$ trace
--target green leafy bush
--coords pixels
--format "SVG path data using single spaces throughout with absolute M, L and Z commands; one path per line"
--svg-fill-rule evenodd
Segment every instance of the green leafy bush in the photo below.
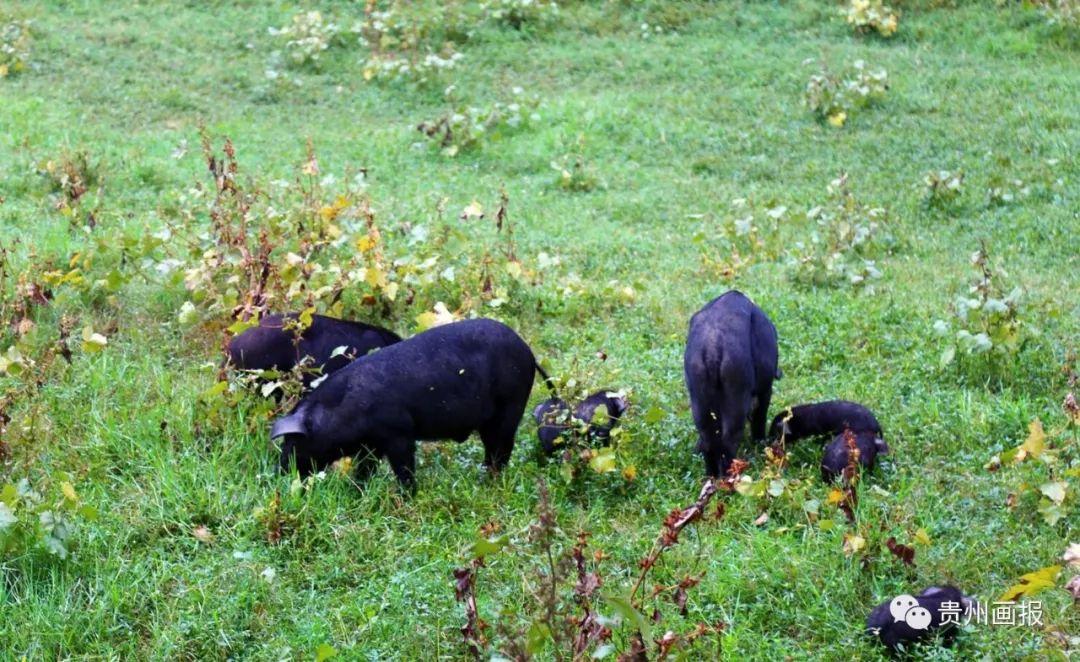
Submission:
M 926 201 L 931 206 L 946 206 L 956 202 L 962 192 L 964 177 L 963 171 L 955 171 L 939 170 L 930 172 L 923 178 L 926 189 Z
M 797 283 L 818 286 L 836 286 L 846 284 L 873 293 L 873 281 L 882 276 L 871 257 L 891 246 L 893 239 L 887 228 L 888 214 L 884 208 L 869 206 L 858 200 L 851 190 L 846 173 L 831 182 L 828 188 L 829 198 L 824 204 L 816 206 L 806 212 L 806 219 L 812 223 L 808 240 L 796 241 L 788 253 L 789 276 Z
M 934 331 L 944 339 L 952 338 L 953 342 L 946 347 L 941 356 L 940 365 L 945 366 L 953 362 L 957 355 L 981 355 L 1000 358 L 1009 357 L 1018 352 L 1023 344 L 1025 324 L 1022 318 L 1022 303 L 1023 291 L 1018 285 L 1006 293 L 1002 280 L 1008 275 L 1001 269 L 992 270 L 986 248 L 982 247 L 971 255 L 971 263 L 978 272 L 978 276 L 964 294 L 955 297 L 951 322 L 940 319 L 935 322 Z
M 29 21 L 15 19 L 0 13 L 0 79 L 20 73 L 26 69 L 30 61 L 32 38 Z
M 559 15 L 559 6 L 555 0 L 487 0 L 481 3 L 481 8 L 487 20 L 520 30 L 527 26 L 542 26 L 549 25 L 556 21 Z
M 819 119 L 837 128 L 842 127 L 853 113 L 869 106 L 883 98 L 888 88 L 888 73 L 882 69 L 870 71 L 863 60 L 857 60 L 844 76 L 831 73 L 823 64 L 820 74 L 812 75 L 806 86 L 804 98 L 806 105 Z
M 54 556 L 64 560 L 68 557 L 76 541 L 75 535 L 79 524 L 96 519 L 97 513 L 93 507 L 82 502 L 71 483 L 65 478 L 56 489 L 44 494 L 34 489 L 26 478 L 14 483 L 6 483 L 0 486 L 0 555 L 7 556 L 24 555 L 35 549 L 41 549 Z
M 486 107 L 479 107 L 460 103 L 440 117 L 420 123 L 416 128 L 437 145 L 443 155 L 452 157 L 460 153 L 480 149 L 487 141 L 525 128 L 541 119 L 538 112 L 539 98 L 525 96 L 521 87 L 515 87 L 512 91 L 515 100 L 507 103 L 497 101 Z M 453 87 L 447 90 L 447 96 L 452 99 Z
M 293 15 L 291 23 L 281 28 L 271 28 L 269 33 L 281 42 L 290 64 L 294 66 L 317 66 L 322 53 L 327 50 L 338 37 L 340 31 L 338 25 L 324 19 L 320 11 L 308 11 Z
M 882 0 L 849 0 L 849 5 L 842 11 L 847 21 L 858 33 L 866 33 L 875 32 L 883 37 L 891 37 L 896 31 L 898 27 L 899 13 L 883 4 Z

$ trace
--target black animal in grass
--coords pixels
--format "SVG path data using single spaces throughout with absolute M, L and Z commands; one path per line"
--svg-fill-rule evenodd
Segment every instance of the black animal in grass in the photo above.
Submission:
M 361 478 L 371 471 L 378 458 L 386 458 L 399 482 L 408 489 L 414 486 L 415 449 L 417 440 L 465 439 L 476 430 L 485 448 L 484 464 L 497 471 L 509 461 L 519 424 L 537 371 L 554 391 L 548 376 L 540 369 L 529 346 L 509 327 L 491 319 L 475 319 L 439 326 L 358 359 L 326 378 L 287 415 L 274 422 L 271 438 L 283 437 L 280 459 L 282 469 L 287 471 L 293 461 L 303 476 L 345 456 L 357 456 L 357 473 Z
M 888 446 L 878 433 L 871 431 L 854 432 L 846 430 L 836 436 L 825 448 L 821 465 L 821 473 L 823 481 L 832 482 L 842 476 L 851 459 L 851 444 L 858 450 L 858 463 L 867 471 L 874 469 L 877 456 L 890 453 Z
M 700 438 L 698 448 L 703 454 L 707 476 L 721 477 L 726 474 L 742 439 L 746 420 L 750 419 L 751 435 L 757 439 L 764 439 L 773 381 L 779 377 L 777 335 L 776 329 L 763 311 L 741 292 L 731 290 L 709 303 L 692 317 L 684 357 L 685 380 L 689 391 L 692 414 Z
M 924 590 L 916 596 L 901 595 L 879 605 L 873 609 L 866 621 L 866 633 L 875 637 L 894 653 L 900 652 L 902 648 L 935 634 L 940 634 L 945 645 L 952 645 L 956 634 L 956 624 L 964 622 L 964 616 L 971 608 L 973 601 L 954 586 L 934 586 Z
M 230 341 L 227 348 L 228 360 L 231 365 L 241 370 L 273 370 L 288 372 L 310 356 L 310 366 L 319 370 L 304 373 L 302 380 L 305 388 L 322 375 L 329 375 L 348 365 L 355 358 L 367 355 L 371 351 L 401 342 L 401 338 L 391 331 L 377 326 L 314 314 L 309 327 L 300 330 L 297 313 L 286 314 L 274 314 L 263 317 L 256 326 L 245 330 Z
M 535 408 L 533 414 L 538 426 L 538 435 L 542 450 L 547 454 L 554 453 L 557 440 L 574 427 L 585 429 L 588 440 L 603 442 L 610 438 L 612 429 L 617 425 L 628 407 L 627 397 L 609 389 L 602 389 L 590 395 L 572 410 L 564 400 L 554 397 L 544 401 Z M 598 416 L 596 412 L 602 408 L 605 413 Z
M 774 417 L 770 427 L 770 438 L 778 440 L 782 437 L 786 443 L 810 437 L 825 436 L 833 437 L 840 434 L 846 429 L 856 432 L 871 432 L 881 437 L 882 429 L 873 413 L 866 407 L 854 402 L 843 400 L 834 400 L 816 403 L 799 405 L 786 409 L 780 414 Z

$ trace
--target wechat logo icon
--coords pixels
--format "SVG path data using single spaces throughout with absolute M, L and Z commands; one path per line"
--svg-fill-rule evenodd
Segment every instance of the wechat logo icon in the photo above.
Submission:
M 903 622 L 915 630 L 924 630 L 928 628 L 931 622 L 931 615 L 928 609 L 921 607 L 913 596 L 904 594 L 893 599 L 890 604 L 890 612 L 895 622 Z

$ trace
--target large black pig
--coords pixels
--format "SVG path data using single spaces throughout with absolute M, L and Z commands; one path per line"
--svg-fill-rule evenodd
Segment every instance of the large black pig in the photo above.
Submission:
M 491 319 L 474 319 L 437 327 L 358 359 L 321 382 L 290 414 L 274 422 L 271 437 L 282 437 L 281 468 L 287 471 L 294 458 L 299 471 L 305 475 L 345 456 L 359 456 L 357 470 L 363 476 L 378 457 L 386 458 L 400 483 L 408 489 L 414 486 L 415 449 L 417 440 L 465 439 L 476 430 L 485 448 L 485 464 L 496 470 L 504 466 L 510 458 L 519 424 L 534 381 L 534 373 L 539 371 L 551 389 L 551 381 L 538 365 L 528 345 L 509 327 Z
M 741 292 L 731 290 L 709 303 L 692 317 L 684 357 L 685 378 L 690 397 L 692 414 L 699 434 L 698 448 L 704 455 L 706 474 L 715 477 L 725 476 L 737 452 L 746 421 L 750 419 L 753 438 L 764 438 L 773 380 L 778 377 L 778 350 L 776 329 L 763 311 Z
M 246 330 L 232 339 L 227 347 L 228 359 L 232 366 L 245 370 L 274 370 L 288 372 L 309 356 L 311 368 L 319 369 L 303 373 L 303 381 L 305 388 L 321 375 L 328 375 L 346 366 L 355 358 L 366 355 L 373 350 L 400 342 L 401 338 L 391 331 L 377 326 L 318 315 L 313 315 L 311 324 L 297 335 L 298 326 L 296 314 L 274 314 L 263 317 L 256 326 Z

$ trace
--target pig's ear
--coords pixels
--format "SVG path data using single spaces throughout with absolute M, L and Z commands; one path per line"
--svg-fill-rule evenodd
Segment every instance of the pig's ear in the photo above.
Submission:
M 874 442 L 876 448 L 878 453 L 884 455 L 890 453 L 890 449 L 884 440 L 880 437 L 875 437 Z
M 546 402 L 542 402 L 534 408 L 533 415 L 534 418 L 538 424 L 542 422 L 544 412 L 544 408 L 547 403 Z
M 627 397 L 624 395 L 620 395 L 613 400 L 616 406 L 616 410 L 613 417 L 616 418 L 620 418 L 625 413 L 628 408 L 629 403 Z
M 273 424 L 269 438 L 273 439 L 287 435 L 296 434 L 306 436 L 307 432 L 302 413 L 297 411 L 279 419 Z

